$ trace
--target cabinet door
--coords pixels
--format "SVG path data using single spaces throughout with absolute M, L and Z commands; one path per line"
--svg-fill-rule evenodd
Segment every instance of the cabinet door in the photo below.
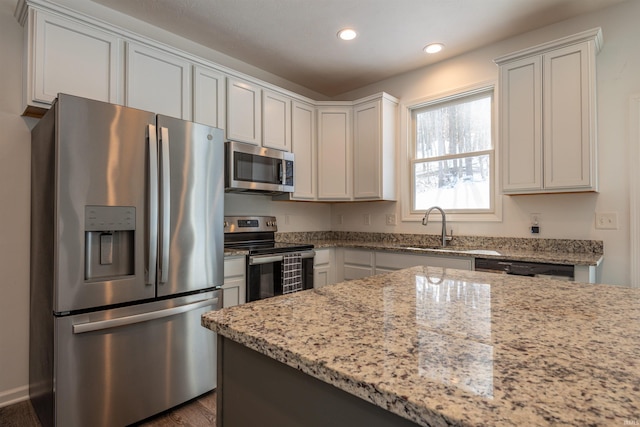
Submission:
M 230 307 L 235 305 L 244 304 L 246 301 L 246 261 L 245 257 L 232 257 L 224 259 L 224 274 L 223 295 L 223 307 Z
M 229 77 L 227 80 L 227 138 L 230 140 L 243 142 L 261 146 L 262 137 L 261 120 L 262 115 L 261 108 L 261 89 L 260 87 L 238 79 Z
M 262 142 L 263 146 L 284 151 L 291 151 L 291 101 L 288 97 L 266 90 L 262 90 L 262 121 L 263 125 Z
M 588 42 L 555 50 L 544 55 L 544 85 L 543 100 L 544 122 L 544 189 L 555 190 L 589 189 L 594 186 L 595 172 L 595 153 L 591 151 L 595 144 L 591 142 L 592 135 L 595 139 L 595 116 L 592 112 L 593 101 L 590 88 L 595 86 Z
M 503 65 L 500 70 L 501 88 L 501 133 L 503 177 L 503 189 L 505 193 L 521 191 L 539 191 L 542 187 L 542 85 L 541 57 L 537 57 L 527 58 Z
M 119 39 L 115 36 L 73 21 L 49 15 L 40 11 L 30 10 L 28 45 L 33 44 L 31 55 L 27 55 L 28 66 L 27 89 L 27 104 L 47 108 L 60 92 L 112 103 L 120 103 L 118 98 L 120 63 Z
M 344 249 L 344 255 L 343 274 L 344 280 L 352 280 L 370 276 L 374 274 L 374 252 L 367 250 Z
M 354 134 L 353 138 L 354 152 L 353 171 L 354 199 L 379 199 L 381 195 L 381 176 L 382 172 L 381 155 L 381 124 L 380 101 L 374 101 L 354 107 Z
M 319 288 L 326 285 L 335 283 L 334 264 L 335 266 L 334 255 L 334 250 L 329 248 L 330 249 L 317 249 L 314 261 L 314 288 Z
M 225 128 L 226 78 L 224 74 L 212 69 L 200 66 L 194 66 L 193 93 L 193 120 L 196 122 L 223 129 Z
M 330 273 L 330 269 L 327 267 L 314 267 L 314 288 L 320 288 L 329 284 L 330 284 L 330 279 L 329 277 Z
M 132 43 L 128 43 L 127 47 L 126 94 L 126 105 L 132 107 L 186 120 L 191 120 L 191 66 L 189 62 L 169 53 Z
M 352 195 L 352 165 L 351 158 L 352 148 L 351 125 L 351 107 L 319 107 L 318 112 L 318 192 L 318 199 L 327 200 L 350 200 Z
M 292 103 L 292 150 L 295 156 L 294 171 L 294 191 L 292 199 L 313 200 L 316 196 L 316 159 L 315 150 L 316 142 L 315 137 L 316 133 L 315 124 L 315 108 L 310 105 L 295 101 Z

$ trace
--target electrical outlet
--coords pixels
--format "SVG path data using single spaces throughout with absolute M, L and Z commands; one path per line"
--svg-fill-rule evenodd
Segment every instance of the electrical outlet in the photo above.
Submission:
M 286 214 L 285 215 L 285 219 L 284 221 L 285 225 L 289 225 L 290 223 L 290 215 Z
M 540 229 L 541 215 L 540 213 L 531 213 L 530 216 L 530 230 L 531 234 L 538 234 L 540 233 Z
M 531 226 L 540 226 L 541 218 L 541 214 L 539 213 L 531 213 L 530 216 L 530 220 Z
M 393 225 L 397 225 L 397 221 L 396 216 L 395 214 L 387 214 L 386 217 L 386 225 L 393 226 Z
M 364 214 L 363 217 L 364 221 L 364 225 L 368 226 L 371 225 L 371 215 L 369 214 Z
M 342 214 L 338 214 L 336 217 L 336 221 L 338 225 L 342 225 L 344 221 L 343 215 Z
M 610 212 L 606 213 L 596 213 L 596 223 L 595 225 L 596 229 L 618 229 L 618 223 L 617 212 Z

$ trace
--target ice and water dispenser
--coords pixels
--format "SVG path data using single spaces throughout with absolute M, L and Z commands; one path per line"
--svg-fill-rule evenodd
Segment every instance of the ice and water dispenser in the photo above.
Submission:
M 135 207 L 125 206 L 85 206 L 85 280 L 91 280 L 120 277 L 134 274 L 135 256 L 134 244 L 135 238 Z

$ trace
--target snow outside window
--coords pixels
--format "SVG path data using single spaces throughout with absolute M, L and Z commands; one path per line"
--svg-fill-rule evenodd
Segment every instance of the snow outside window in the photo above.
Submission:
M 451 96 L 443 100 L 437 100 L 412 109 L 413 144 L 412 169 L 412 212 L 424 211 L 432 206 L 440 206 L 448 212 L 481 213 L 494 212 L 494 147 L 492 135 L 493 90 L 485 90 Z

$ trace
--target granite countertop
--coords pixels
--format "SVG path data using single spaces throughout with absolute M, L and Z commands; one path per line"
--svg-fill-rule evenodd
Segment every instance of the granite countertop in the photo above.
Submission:
M 444 248 L 440 247 L 440 237 L 436 235 L 381 233 L 323 232 L 294 232 L 292 233 L 276 233 L 276 240 L 282 242 L 306 244 L 313 244 L 316 249 L 334 247 L 364 249 L 415 254 L 420 255 L 485 258 L 570 265 L 597 266 L 603 261 L 603 241 L 581 240 L 491 237 L 469 236 L 455 236 L 453 241 Z M 225 256 L 248 255 L 248 250 L 231 249 L 225 248 Z
M 599 265 L 603 257 L 602 253 L 580 252 L 566 252 L 562 250 L 545 250 L 523 249 L 508 247 L 489 248 L 485 247 L 478 248 L 463 246 L 448 246 L 444 248 L 424 247 L 396 243 L 337 240 L 306 240 L 305 242 L 314 244 L 315 248 L 337 247 L 365 249 L 408 253 L 420 255 L 464 257 L 511 260 L 531 262 L 551 263 L 569 265 L 578 265 L 595 266 Z
M 202 324 L 217 333 L 421 425 L 427 426 L 452 425 L 621 425 L 640 422 L 640 289 L 606 285 L 596 285 L 422 266 L 259 301 L 202 315 Z
M 295 243 L 313 244 L 316 249 L 335 247 L 376 250 L 383 251 L 408 253 L 418 255 L 465 257 L 513 260 L 518 261 L 550 263 L 569 265 L 598 266 L 603 258 L 603 254 L 599 252 L 569 252 L 562 250 L 542 250 L 538 249 L 505 247 L 489 248 L 477 248 L 461 246 L 449 246 L 445 248 L 437 248 L 416 246 L 409 244 L 382 242 L 372 242 L 347 240 L 306 239 L 290 242 Z M 248 254 L 248 250 L 234 249 L 225 249 L 224 256 L 239 256 Z

